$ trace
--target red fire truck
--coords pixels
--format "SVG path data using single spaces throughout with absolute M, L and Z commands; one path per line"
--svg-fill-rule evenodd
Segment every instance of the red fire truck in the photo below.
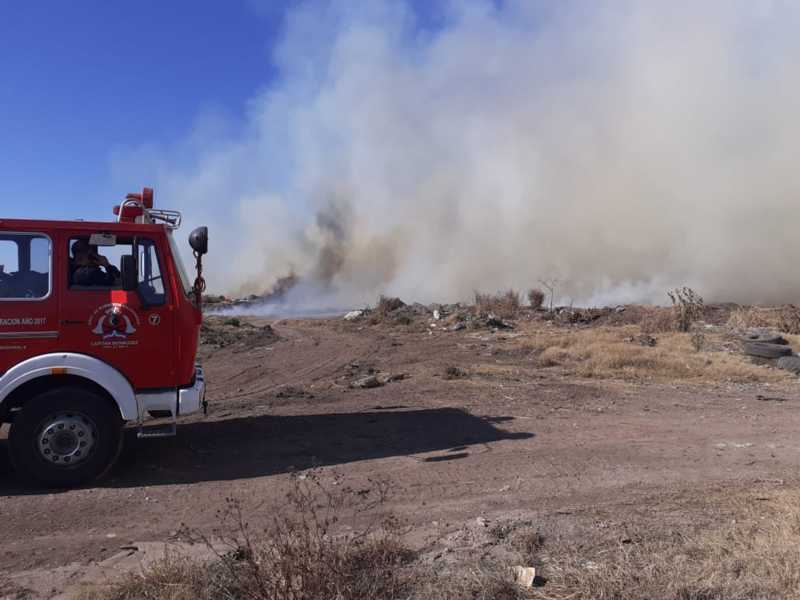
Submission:
M 191 278 L 183 265 L 174 235 L 182 220 L 179 212 L 153 208 L 153 191 L 146 187 L 141 194 L 130 194 L 114 211 L 114 222 L 18 220 L 0 218 L 0 424 L 9 423 L 8 446 L 12 464 L 22 476 L 48 486 L 73 486 L 98 478 L 109 470 L 121 451 L 125 424 L 138 425 L 138 437 L 161 437 L 175 435 L 177 417 L 205 409 L 205 387 L 202 368 L 195 364 L 201 320 L 202 256 L 207 252 L 208 234 L 204 226 L 193 231 L 188 239 L 197 261 L 197 278 Z

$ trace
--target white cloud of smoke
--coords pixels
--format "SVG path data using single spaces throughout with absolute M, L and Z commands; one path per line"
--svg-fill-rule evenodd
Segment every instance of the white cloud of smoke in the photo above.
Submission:
M 246 124 L 239 132 L 222 134 L 206 121 L 182 149 L 192 161 L 169 158 L 159 165 L 158 195 L 182 206 L 189 218 L 212 226 L 212 249 L 206 270 L 213 289 L 231 292 L 261 292 L 291 270 L 307 283 L 294 300 L 319 305 L 355 305 L 386 293 L 424 302 L 466 300 L 474 290 L 533 287 L 540 277 L 559 277 L 561 294 L 579 302 L 664 301 L 666 288 L 689 283 L 709 299 L 754 302 L 794 301 L 800 296 L 800 279 L 792 260 L 800 254 L 800 168 L 800 70 L 800 3 L 778 1 L 558 2 L 464 0 L 442 5 L 441 22 L 426 30 L 405 3 L 333 1 L 305 3 L 287 15 L 284 37 L 273 56 L 281 77 L 250 102 Z

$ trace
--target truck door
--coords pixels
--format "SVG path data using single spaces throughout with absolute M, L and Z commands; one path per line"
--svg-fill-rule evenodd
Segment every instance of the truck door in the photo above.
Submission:
M 25 359 L 54 350 L 58 336 L 57 303 L 52 265 L 53 239 L 50 235 L 43 233 L 0 231 L 0 375 Z
M 115 269 L 99 269 L 101 274 L 96 277 L 76 276 L 75 257 L 70 255 L 70 264 L 65 266 L 69 274 L 62 297 L 61 313 L 62 337 L 66 349 L 91 355 L 112 365 L 125 375 L 136 390 L 176 387 L 174 324 L 174 312 L 170 292 L 162 275 L 163 260 L 155 236 L 130 234 L 113 236 L 114 245 L 98 246 L 94 250 L 96 261 L 108 260 Z M 135 255 L 138 266 L 138 289 L 134 291 L 123 291 L 119 274 L 123 255 Z M 92 241 L 89 235 L 74 234 L 69 240 L 69 249 L 79 240 Z M 110 273 L 116 276 L 103 281 L 102 273 Z

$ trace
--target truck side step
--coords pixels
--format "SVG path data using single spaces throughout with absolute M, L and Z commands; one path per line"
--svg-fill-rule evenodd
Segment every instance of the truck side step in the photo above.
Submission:
M 152 438 L 162 438 L 175 436 L 177 427 L 175 423 L 169 423 L 165 424 L 145 426 L 140 427 L 137 436 L 139 439 Z

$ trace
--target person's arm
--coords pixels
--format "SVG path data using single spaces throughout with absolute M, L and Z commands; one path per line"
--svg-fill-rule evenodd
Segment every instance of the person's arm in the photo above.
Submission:
M 107 285 L 113 285 L 120 278 L 121 274 L 118 268 L 111 264 L 106 257 L 100 255 L 99 259 L 99 263 L 105 270 L 105 274 L 107 281 Z

